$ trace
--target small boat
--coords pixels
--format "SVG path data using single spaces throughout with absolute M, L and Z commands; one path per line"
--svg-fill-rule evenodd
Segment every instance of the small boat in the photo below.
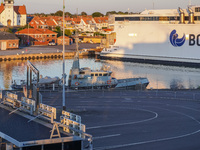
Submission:
M 114 88 L 118 83 L 117 79 L 112 77 L 112 71 L 110 71 L 109 72 L 108 67 L 104 66 L 99 70 L 92 70 L 89 68 L 88 67 L 82 68 L 79 67 L 79 52 L 76 52 L 76 53 L 71 70 L 70 71 L 69 78 L 68 82 L 69 88 L 74 89 L 95 89 L 110 88 Z
M 15 80 L 13 80 L 11 86 L 12 89 L 18 90 L 22 90 L 23 89 L 23 85 L 27 84 L 26 83 L 25 80 L 20 80 L 19 82 Z

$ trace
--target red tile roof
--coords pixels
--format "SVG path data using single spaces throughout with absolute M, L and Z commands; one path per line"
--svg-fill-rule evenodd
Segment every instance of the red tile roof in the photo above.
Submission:
M 107 23 L 108 21 L 108 17 L 94 17 L 95 22 L 98 23 Z
M 0 13 L 2 13 L 4 9 L 4 6 L 1 2 L 0 9 Z
M 26 14 L 26 9 L 25 5 L 21 6 L 14 6 L 14 11 L 18 14 Z
M 29 31 L 28 29 L 24 29 L 15 33 L 16 34 L 57 34 L 57 33 L 47 29 L 39 29 L 29 28 Z

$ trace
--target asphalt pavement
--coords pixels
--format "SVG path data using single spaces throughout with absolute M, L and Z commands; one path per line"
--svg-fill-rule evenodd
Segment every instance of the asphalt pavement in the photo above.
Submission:
M 84 91 L 66 92 L 66 104 L 67 110 L 79 115 L 82 117 L 82 121 L 86 126 L 87 133 L 92 134 L 94 142 L 94 150 L 101 150 L 109 149 L 120 150 L 191 150 L 200 150 L 200 92 L 198 91 L 143 91 L 121 90 L 115 91 Z M 58 108 L 62 108 L 62 92 L 43 92 L 43 103 L 45 103 Z
M 10 50 L 0 51 L 0 56 L 10 55 L 23 54 L 35 54 L 40 53 L 38 54 L 43 53 L 51 53 L 62 52 L 63 50 L 63 46 L 61 45 L 58 45 L 54 46 L 36 46 L 22 47 L 18 48 L 20 49 L 16 49 Z M 86 49 L 96 49 L 94 48 L 99 47 L 100 44 L 83 43 L 80 43 L 79 46 L 79 50 Z M 66 45 L 65 47 L 65 51 L 67 52 L 71 52 L 75 50 L 76 49 L 76 45 L 75 43 L 71 45 Z

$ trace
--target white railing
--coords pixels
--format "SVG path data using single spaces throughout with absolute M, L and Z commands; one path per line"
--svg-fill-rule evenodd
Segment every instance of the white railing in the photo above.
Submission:
M 40 103 L 39 109 L 38 112 L 39 117 L 44 119 L 52 121 L 51 122 L 52 124 L 55 118 L 56 120 L 56 108 L 51 106 L 49 106 L 45 104 Z
M 75 121 L 81 123 L 81 116 L 65 111 L 62 111 L 62 116 L 66 117 L 67 118 Z
M 61 115 L 60 120 L 61 124 L 65 125 L 67 125 L 63 127 L 63 131 L 68 132 L 66 133 L 70 133 L 74 135 L 79 136 L 82 138 L 85 138 L 85 134 L 82 134 L 86 132 L 86 128 L 84 124 L 81 123 L 81 117 L 77 115 L 66 111 L 62 111 L 62 117 Z
M 31 114 L 32 116 L 33 114 L 36 110 L 36 104 L 35 100 L 29 99 L 25 97 L 22 97 L 21 104 L 21 108 L 20 109 Z

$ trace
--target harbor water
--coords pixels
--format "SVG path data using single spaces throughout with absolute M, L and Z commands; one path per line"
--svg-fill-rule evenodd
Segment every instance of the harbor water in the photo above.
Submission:
M 103 64 L 109 66 L 113 73 L 113 76 L 118 79 L 138 77 L 147 77 L 150 83 L 146 89 L 168 89 L 176 87 L 183 89 L 194 89 L 200 87 L 200 69 L 198 68 L 175 67 L 171 66 L 154 65 L 148 64 L 143 64 L 127 62 L 115 61 L 106 61 L 108 60 L 97 61 L 93 58 L 81 58 L 80 61 L 80 67 L 89 67 L 94 70 L 100 69 Z M 27 60 L 19 61 L 8 61 L 0 63 L 0 88 L 6 90 L 11 88 L 11 84 L 13 80 L 19 81 L 20 80 L 26 80 L 27 66 Z M 61 78 L 62 74 L 62 59 L 43 59 L 39 60 L 30 60 L 38 69 L 43 77 L 47 76 L 52 77 L 57 76 Z M 67 79 L 72 65 L 73 59 L 66 59 L 65 63 L 66 69 Z

